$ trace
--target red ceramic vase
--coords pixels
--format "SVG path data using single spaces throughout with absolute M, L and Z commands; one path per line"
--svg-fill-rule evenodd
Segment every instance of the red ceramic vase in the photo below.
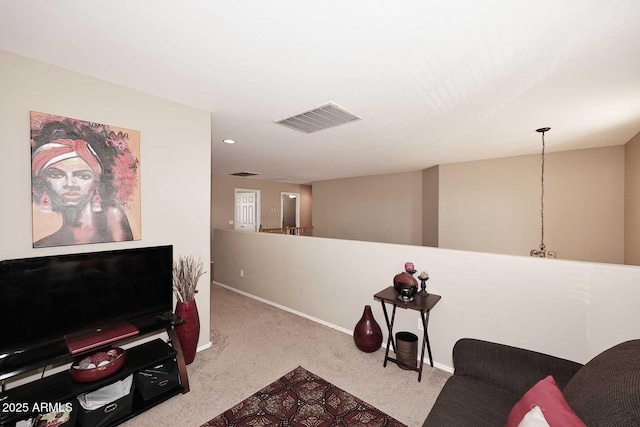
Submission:
M 362 317 L 358 322 L 355 327 L 353 335 L 355 344 L 361 351 L 369 353 L 374 352 L 380 348 L 382 343 L 382 332 L 380 327 L 373 316 L 370 305 L 366 305 Z
M 176 333 L 182 349 L 186 364 L 192 363 L 195 357 L 196 350 L 199 336 L 200 328 L 199 316 L 195 300 L 193 301 L 181 302 L 177 302 L 175 314 L 180 318 L 183 319 L 183 323 L 175 327 Z

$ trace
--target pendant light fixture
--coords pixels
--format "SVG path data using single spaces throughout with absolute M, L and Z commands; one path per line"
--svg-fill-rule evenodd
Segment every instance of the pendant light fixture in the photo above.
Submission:
M 542 134 L 542 144 L 541 167 L 541 240 L 540 244 L 539 249 L 532 249 L 530 252 L 530 256 L 545 258 L 556 258 L 556 253 L 553 251 L 547 251 L 544 242 L 544 177 L 545 155 L 545 145 L 544 136 L 545 132 L 549 131 L 551 129 L 547 127 L 536 129 L 536 131 Z

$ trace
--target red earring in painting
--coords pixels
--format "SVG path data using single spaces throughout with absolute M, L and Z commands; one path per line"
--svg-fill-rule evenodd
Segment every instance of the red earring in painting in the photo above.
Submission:
M 44 192 L 40 200 L 40 207 L 41 211 L 45 213 L 49 213 L 52 212 L 51 202 L 50 198 L 46 192 Z

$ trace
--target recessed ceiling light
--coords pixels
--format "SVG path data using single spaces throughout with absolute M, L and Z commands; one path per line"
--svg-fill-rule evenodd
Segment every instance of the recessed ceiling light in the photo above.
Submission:
M 236 142 L 235 140 L 231 139 L 224 139 L 223 142 L 227 144 L 235 144 Z

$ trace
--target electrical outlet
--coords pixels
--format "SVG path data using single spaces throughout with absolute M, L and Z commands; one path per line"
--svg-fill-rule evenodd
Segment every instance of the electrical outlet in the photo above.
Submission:
M 229 220 L 228 223 L 229 225 L 233 225 L 234 221 L 235 220 Z
M 240 269 L 240 277 L 242 277 L 243 279 L 244 275 L 244 270 L 242 269 Z
M 417 322 L 418 320 L 418 329 L 419 331 L 423 331 L 423 324 L 419 313 L 418 317 Z

